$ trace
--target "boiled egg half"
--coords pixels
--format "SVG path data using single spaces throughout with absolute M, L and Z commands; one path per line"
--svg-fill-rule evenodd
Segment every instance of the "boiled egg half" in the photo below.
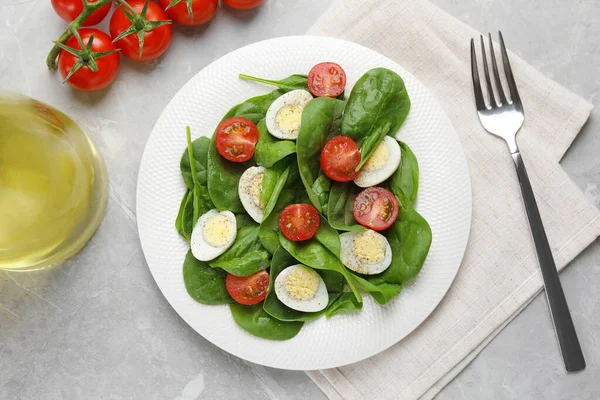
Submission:
M 395 139 L 389 136 L 385 136 L 384 138 L 360 170 L 358 176 L 354 181 L 357 186 L 362 187 L 368 187 L 377 185 L 389 178 L 399 167 L 401 159 L 401 152 L 399 144 Z
M 239 197 L 242 204 L 247 213 L 258 223 L 262 222 L 264 215 L 264 206 L 262 202 L 262 185 L 266 168 L 259 166 L 247 168 L 240 178 L 238 187 Z
M 390 245 L 385 236 L 373 230 L 368 229 L 361 232 L 347 232 L 340 235 L 340 242 L 341 246 L 340 257 L 343 264 L 351 270 L 361 274 L 371 275 L 380 273 L 384 271 L 390 266 L 392 259 L 392 253 Z
M 307 90 L 293 90 L 282 95 L 274 101 L 267 111 L 265 119 L 267 128 L 270 134 L 279 139 L 287 139 L 296 140 L 300 129 L 302 113 L 304 108 L 309 101 L 313 99 L 312 95 Z
M 320 311 L 326 308 L 329 300 L 327 289 L 323 280 L 319 274 L 312 269 L 303 265 L 299 264 L 290 266 L 283 270 L 277 277 L 274 284 L 276 296 L 284 305 L 295 310 L 305 312 L 315 312 Z
M 212 209 L 200 217 L 193 229 L 191 239 L 191 250 L 193 255 L 197 260 L 204 261 L 210 261 L 222 254 L 234 243 L 237 233 L 237 225 L 235 215 L 229 211 L 219 211 L 216 209 Z

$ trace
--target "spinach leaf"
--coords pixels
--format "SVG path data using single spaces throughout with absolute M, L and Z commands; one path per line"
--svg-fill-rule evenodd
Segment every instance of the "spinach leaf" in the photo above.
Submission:
M 263 246 L 272 254 L 275 252 L 280 245 L 278 236 L 279 228 L 279 215 L 283 209 L 294 201 L 295 197 L 295 193 L 293 189 L 284 189 L 279 196 L 279 197 L 274 208 L 268 217 L 264 218 L 259 229 L 259 238 Z
M 335 315 L 343 313 L 347 313 L 361 310 L 363 306 L 363 302 L 357 302 L 355 297 L 351 292 L 347 292 L 341 294 L 335 301 L 328 306 L 325 313 L 327 318 L 333 317 Z
M 191 225 L 193 230 L 193 228 L 201 215 L 202 215 L 214 207 L 213 203 L 209 195 L 207 187 L 199 182 L 197 172 L 195 168 L 196 163 L 194 157 L 193 147 L 191 139 L 191 129 L 187 125 L 186 130 L 188 158 L 193 186 L 192 191 L 192 209 L 193 209 Z M 182 221 L 182 226 L 189 224 L 189 221 Z M 186 216 L 185 212 L 182 216 Z
M 209 147 L 207 163 L 208 172 L 207 177 L 210 196 L 216 208 L 229 210 L 235 213 L 240 213 L 245 211 L 239 198 L 238 189 L 239 180 L 242 174 L 251 164 L 249 163 L 233 163 L 228 161 L 221 157 L 216 148 L 215 139 L 214 134 Z M 245 117 L 257 124 L 264 118 L 271 103 L 285 92 L 280 90 L 276 90 L 268 94 L 251 98 L 242 103 L 235 106 L 226 114 L 223 120 L 234 117 Z
M 292 309 L 285 305 L 277 298 L 274 287 L 274 283 L 277 277 L 283 270 L 289 266 L 296 264 L 296 260 L 280 246 L 273 256 L 270 272 L 270 282 L 268 294 L 263 304 L 263 308 L 269 315 L 282 321 L 308 321 L 313 320 L 321 316 L 326 311 L 327 307 L 323 310 L 318 312 L 303 312 Z M 336 289 L 340 289 L 340 282 L 343 286 L 343 277 L 337 273 L 338 280 L 332 285 Z M 339 292 L 329 293 L 329 300 L 328 307 L 340 294 Z M 327 272 L 331 273 L 331 271 L 317 271 L 320 272 Z M 330 291 L 330 287 L 327 285 L 328 291 Z M 330 274 L 328 280 L 332 279 Z M 324 280 L 326 286 L 328 282 Z
M 246 213 L 235 214 L 236 220 L 236 224 L 238 232 L 241 228 L 248 226 L 255 226 L 256 222 Z
M 335 182 L 332 187 L 329 196 L 329 202 L 327 215 L 330 225 L 337 230 L 359 232 L 366 229 L 362 226 L 355 220 L 353 213 L 353 207 L 354 201 L 361 189 L 352 183 L 350 182 L 343 183 Z
M 354 86 L 345 107 L 341 124 L 341 131 L 343 135 L 351 137 L 359 146 L 361 153 L 361 162 L 357 168 L 357 170 L 366 162 L 385 135 L 395 136 L 400 127 L 407 117 L 411 103 L 402 78 L 393 71 L 383 68 L 375 68 L 364 74 Z
M 233 245 L 227 251 L 217 258 L 209 263 L 212 268 L 219 268 L 237 276 L 248 276 L 262 269 L 268 268 L 270 255 L 261 244 L 259 238 L 259 226 L 255 224 L 250 226 L 246 226 L 238 230 L 236 239 Z
M 337 256 L 325 245 L 320 241 L 314 238 L 301 242 L 294 242 L 287 239 L 279 231 L 279 239 L 281 246 L 291 254 L 295 259 L 308 266 L 318 270 L 328 270 L 338 272 L 342 274 L 346 280 L 355 296 L 357 301 L 361 302 L 362 298 L 357 288 L 353 278 L 349 271 L 343 265 L 339 259 L 339 235 L 338 238 Z M 335 248 L 335 241 L 330 238 L 320 238 L 325 242 Z M 324 233 L 325 237 L 329 236 L 329 233 Z M 319 230 L 323 229 L 320 226 Z
M 287 182 L 290 168 L 289 165 L 296 163 L 295 158 L 290 160 L 286 159 L 280 161 L 271 168 L 266 169 L 263 180 L 262 185 L 261 199 L 264 206 L 264 213 L 263 220 L 268 217 L 275 207 L 280 194 Z
M 207 179 L 207 162 L 208 150 L 210 143 L 210 138 L 206 137 L 199 137 L 192 142 L 193 154 L 196 176 L 198 183 L 202 185 L 206 185 Z M 188 188 L 193 189 L 194 185 L 190 164 L 190 160 L 187 146 L 180 161 L 180 167 L 183 179 Z
M 274 137 L 267 130 L 264 118 L 257 126 L 259 133 L 259 139 L 256 145 L 255 150 L 254 158 L 257 163 L 265 168 L 269 168 L 279 161 L 283 159 L 287 156 L 296 152 L 296 142 L 289 140 L 281 140 Z
M 315 181 L 312 188 L 318 199 L 321 205 L 323 214 L 327 214 L 328 206 L 329 194 L 332 186 L 332 182 L 327 176 L 322 173 Z
M 188 251 L 183 266 L 183 276 L 186 289 L 189 295 L 195 300 L 203 304 L 211 305 L 232 303 L 233 299 L 229 295 L 226 289 L 225 281 L 227 274 L 224 270 L 211 268 L 207 263 L 198 260 L 192 255 L 191 251 Z
M 394 187 L 397 190 L 401 190 L 409 199 L 413 204 L 416 199 L 418 190 L 419 172 L 417 159 L 411 149 L 404 143 L 400 141 L 401 155 L 401 162 L 400 166 L 390 179 L 390 186 Z
M 340 250 L 341 246 L 339 234 L 328 222 L 321 214 L 319 228 L 314 237 L 317 241 L 323 245 L 339 259 L 340 255 Z
M 393 283 L 387 282 L 381 275 L 364 276 L 362 277 L 356 274 L 352 274 L 354 279 L 361 290 L 369 292 L 374 299 L 380 304 L 385 304 L 398 294 L 399 294 L 402 288 L 402 283 Z
M 300 74 L 294 74 L 286 78 L 279 80 L 270 80 L 251 76 L 244 74 L 239 74 L 239 79 L 262 83 L 278 87 L 278 88 L 287 92 L 290 91 L 300 89 L 304 90 L 308 90 L 308 76 Z
M 319 197 L 312 188 L 319 175 L 320 167 L 320 154 L 327 140 L 340 133 L 340 127 L 344 102 L 342 101 L 330 98 L 317 98 L 310 101 L 303 110 L 300 130 L 296 141 L 298 157 L 298 166 L 301 179 L 311 201 L 318 211 L 322 213 L 322 206 Z
M 271 340 L 287 340 L 292 338 L 297 335 L 303 326 L 303 322 L 287 322 L 281 321 L 271 316 L 265 312 L 261 303 L 254 305 L 248 306 L 235 303 L 230 305 L 230 309 L 235 322 L 243 329 L 255 336 Z
M 432 240 L 432 232 L 430 227 L 426 220 L 415 210 L 412 203 L 398 186 L 394 185 L 392 179 L 391 191 L 395 194 L 399 201 L 401 211 L 396 221 L 385 233 L 392 250 L 392 262 L 389 268 L 379 276 L 386 282 L 398 284 L 413 279 L 420 271 L 426 259 Z
M 193 216 L 193 192 L 189 189 L 187 189 L 181 202 L 180 207 L 176 221 L 175 226 L 179 234 L 183 237 L 189 242 L 193 228 L 192 222 Z

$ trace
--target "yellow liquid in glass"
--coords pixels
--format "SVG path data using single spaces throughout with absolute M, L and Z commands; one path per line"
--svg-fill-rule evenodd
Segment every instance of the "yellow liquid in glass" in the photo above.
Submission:
M 106 176 L 104 165 L 86 135 L 65 115 L 43 104 L 27 99 L 2 98 L 0 92 L 0 269 L 36 269 L 60 263 L 80 250 L 94 233 L 103 216 L 107 199 Z

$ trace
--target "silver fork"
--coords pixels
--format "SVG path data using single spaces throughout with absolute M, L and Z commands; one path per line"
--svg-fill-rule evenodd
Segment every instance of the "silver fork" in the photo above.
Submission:
M 502 34 L 499 31 L 499 40 L 503 65 L 511 99 L 503 91 L 493 46 L 491 34 L 489 34 L 489 50 L 497 95 L 495 96 L 491 81 L 483 36 L 480 36 L 481 50 L 487 95 L 487 104 L 482 93 L 475 48 L 475 41 L 471 38 L 471 67 L 476 108 L 481 124 L 488 132 L 505 140 L 514 161 L 542 275 L 550 311 L 566 370 L 572 372 L 583 370 L 586 365 L 557 271 L 526 169 L 516 141 L 516 135 L 524 121 L 524 111 L 508 57 Z

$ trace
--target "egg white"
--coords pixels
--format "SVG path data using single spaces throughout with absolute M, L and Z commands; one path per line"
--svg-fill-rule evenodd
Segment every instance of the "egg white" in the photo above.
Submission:
M 308 102 L 313 99 L 312 95 L 307 90 L 293 90 L 282 95 L 273 102 L 266 113 L 265 120 L 267 128 L 270 134 L 279 139 L 287 139 L 296 140 L 300 126 L 300 122 L 293 124 L 293 132 L 288 132 L 281 129 L 277 122 L 277 115 L 283 108 L 289 105 L 295 106 L 300 114 Z
M 387 159 L 378 161 L 384 164 L 380 166 L 373 166 L 376 160 L 372 160 L 373 157 L 378 157 L 377 149 L 360 170 L 358 176 L 353 182 L 358 186 L 364 188 L 377 185 L 383 182 L 391 176 L 399 167 L 401 159 L 401 152 L 399 144 L 395 139 L 386 135 L 377 148 L 381 151 L 382 150 L 387 154 Z M 384 146 L 385 149 L 379 149 L 380 146 Z
M 261 199 L 262 187 L 262 182 L 266 169 L 260 165 L 246 169 L 240 178 L 238 190 L 240 200 L 244 208 L 251 218 L 252 218 L 258 223 L 262 222 L 264 215 L 264 206 Z M 253 186 L 258 185 L 258 188 Z
M 200 261 L 210 261 L 222 254 L 234 243 L 237 233 L 237 225 L 235 215 L 229 211 L 219 211 L 216 209 L 212 209 L 200 217 L 193 229 L 190 243 L 193 256 Z M 221 246 L 213 246 L 208 242 L 212 238 L 205 238 L 205 228 L 211 219 L 218 216 L 224 216 L 230 223 L 230 230 L 223 232 L 226 236 L 226 242 Z
M 300 264 L 287 267 L 277 277 L 274 285 L 277 298 L 286 306 L 295 310 L 305 312 L 315 312 L 320 311 L 326 308 L 329 300 L 327 288 L 322 278 L 319 275 L 319 285 L 315 296 L 311 299 L 303 300 L 297 299 L 290 295 L 286 287 L 286 281 L 292 271 L 297 268 L 310 268 Z
M 362 274 L 371 275 L 380 273 L 386 270 L 391 265 L 392 257 L 392 252 L 389 243 L 385 237 L 376 231 L 370 230 L 366 230 L 371 232 L 370 235 L 377 237 L 379 241 L 385 242 L 385 253 L 382 261 L 370 263 L 364 260 L 360 259 L 354 251 L 354 240 L 366 240 L 363 234 L 367 231 L 359 232 L 347 232 L 340 235 L 340 246 L 341 244 L 340 256 L 342 263 L 348 268 L 355 272 Z

